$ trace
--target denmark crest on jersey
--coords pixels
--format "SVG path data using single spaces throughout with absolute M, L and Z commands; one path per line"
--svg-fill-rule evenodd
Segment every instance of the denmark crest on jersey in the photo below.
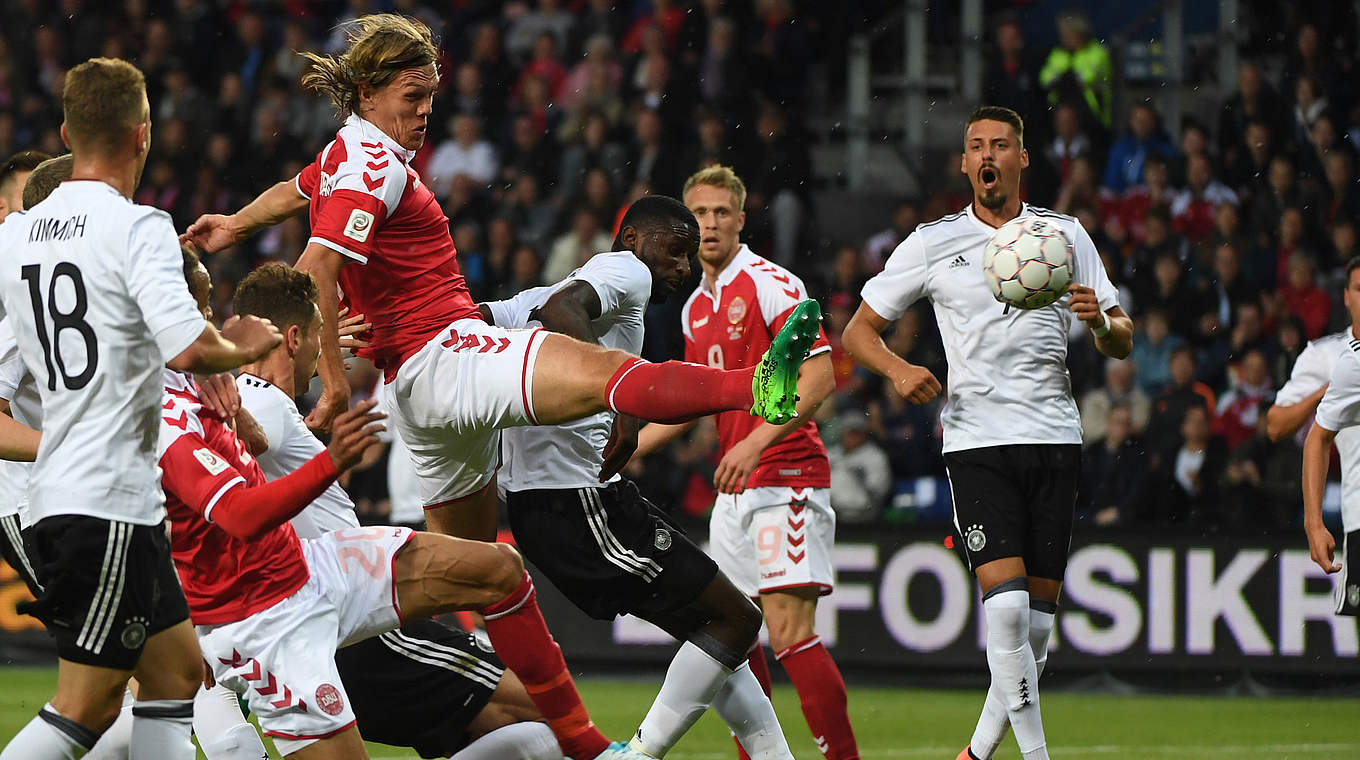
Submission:
M 727 311 L 727 318 L 731 324 L 738 324 L 745 318 L 747 311 L 747 305 L 745 299 L 740 296 L 735 296 L 729 304 Z

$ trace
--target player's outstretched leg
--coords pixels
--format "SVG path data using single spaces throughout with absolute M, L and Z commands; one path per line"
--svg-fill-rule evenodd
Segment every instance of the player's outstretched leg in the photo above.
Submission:
M 994 686 L 989 689 L 983 709 L 970 744 L 960 754 L 958 760 L 990 760 L 1010 729 L 1010 718 L 1001 692 Z M 1045 668 L 1050 637 L 1054 623 L 1057 604 L 1051 601 L 1035 597 L 1031 591 L 1029 617 L 1029 631 L 1028 638 L 1035 662 L 1036 680 L 1040 678 Z
M 518 676 L 554 734 L 564 754 L 573 760 L 629 760 L 642 758 L 620 742 L 610 743 L 590 720 L 558 646 L 548 630 L 537 605 L 534 587 L 517 552 L 510 545 L 475 542 L 429 533 L 416 533 L 395 557 L 394 573 L 399 607 L 405 617 L 414 619 L 460 610 L 477 610 L 483 615 L 488 636 L 504 664 Z
M 609 409 L 653 422 L 678 423 L 725 411 L 746 410 L 778 425 L 794 418 L 798 369 L 818 335 L 820 308 L 816 302 L 808 299 L 797 306 L 756 368 L 730 370 L 678 361 L 655 363 L 553 334 L 543 341 L 534 362 L 532 389 L 532 416 L 540 424 L 561 424 Z

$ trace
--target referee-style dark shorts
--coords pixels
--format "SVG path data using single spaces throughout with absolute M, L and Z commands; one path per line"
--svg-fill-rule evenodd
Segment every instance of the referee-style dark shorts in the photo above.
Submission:
M 19 610 L 39 618 L 56 640 L 59 657 L 72 662 L 124 670 L 135 669 L 147 639 L 189 618 L 189 611 L 173 563 L 164 524 L 146 526 L 79 515 L 59 515 L 42 519 L 24 532 L 25 546 L 40 588 L 35 601 L 19 605 Z
M 465 747 L 469 741 L 468 726 L 489 701 L 504 672 L 504 666 L 488 644 L 471 635 L 426 618 L 336 651 L 335 660 L 361 734 L 367 740 L 414 749 L 423 758 L 450 757 Z
M 952 493 L 955 525 L 958 531 L 959 544 L 971 571 L 993 560 L 1011 557 L 1023 558 L 1028 576 L 1062 580 L 1068 558 L 1081 461 L 1081 447 L 1075 444 L 1014 444 L 944 453 Z
M 13 515 L 0 516 L 0 556 L 9 566 L 15 570 L 35 598 L 41 592 L 32 565 L 28 559 L 22 536 L 18 514 Z
M 571 601 L 594 619 L 609 620 L 626 613 L 649 619 L 679 610 L 697 598 L 718 573 L 716 563 L 675 526 L 664 512 L 647 501 L 631 481 L 620 480 L 598 488 L 529 490 L 506 493 L 509 519 L 519 550 Z

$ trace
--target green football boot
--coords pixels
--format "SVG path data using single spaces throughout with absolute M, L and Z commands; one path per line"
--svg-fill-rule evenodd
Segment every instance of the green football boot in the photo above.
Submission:
M 787 423 L 796 417 L 797 383 L 800 366 L 818 337 L 821 317 L 820 307 L 817 301 L 808 299 L 800 302 L 794 309 L 783 327 L 773 339 L 770 348 L 765 352 L 756 368 L 752 383 L 754 403 L 750 412 L 775 425 Z

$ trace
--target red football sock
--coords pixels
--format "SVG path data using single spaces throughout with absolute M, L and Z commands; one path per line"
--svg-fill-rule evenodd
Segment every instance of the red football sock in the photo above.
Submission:
M 755 676 L 767 697 L 772 697 L 772 684 L 771 675 L 762 645 L 757 641 L 748 654 L 748 661 L 750 670 Z M 740 760 L 751 760 L 750 756 L 737 740 L 738 756 Z
M 652 363 L 639 359 L 632 359 L 622 364 L 606 385 L 606 402 L 612 410 L 654 422 L 674 424 L 721 412 L 735 410 L 749 411 L 754 402 L 751 389 L 755 367 L 729 371 L 692 363 L 676 361 Z
M 816 635 L 778 652 L 776 656 L 790 677 L 799 695 L 803 712 L 816 741 L 828 760 L 857 760 L 859 755 L 853 731 L 848 718 L 846 689 L 840 671 Z
M 480 611 L 484 617 L 486 631 L 501 661 L 520 678 L 533 702 L 543 715 L 565 755 L 575 760 L 592 760 L 607 748 L 609 741 L 593 724 L 581 700 L 558 646 L 548 630 L 539 610 L 532 581 L 527 572 L 520 586 L 503 600 Z

